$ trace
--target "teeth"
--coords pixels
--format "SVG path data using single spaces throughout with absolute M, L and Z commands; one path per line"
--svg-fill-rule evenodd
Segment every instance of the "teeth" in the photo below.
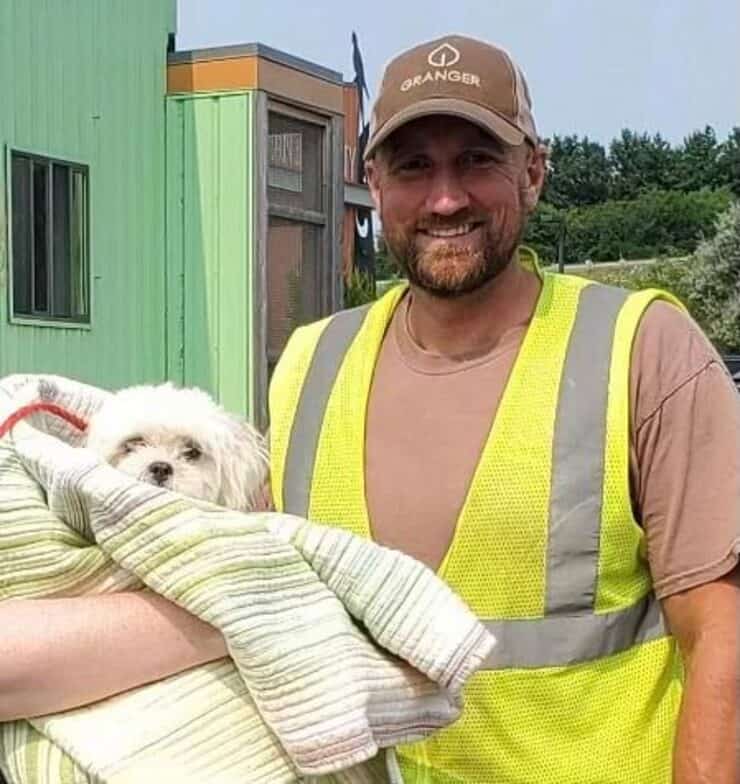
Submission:
M 468 233 L 472 230 L 472 224 L 465 224 L 458 227 L 447 229 L 427 229 L 428 234 L 435 237 L 446 238 L 458 236 Z

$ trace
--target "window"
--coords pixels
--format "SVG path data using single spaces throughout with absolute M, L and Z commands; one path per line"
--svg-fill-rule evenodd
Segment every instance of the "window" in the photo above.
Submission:
M 13 151 L 11 157 L 12 227 L 12 315 L 19 318 L 79 323 L 89 323 L 88 171 L 86 166 Z
M 331 270 L 328 262 L 329 214 L 327 143 L 328 139 L 327 126 L 318 118 L 309 118 L 304 115 L 270 111 L 268 115 L 268 153 L 267 176 L 268 216 L 267 249 L 267 345 L 268 367 L 271 371 L 289 336 L 296 327 L 315 320 L 328 313 Z

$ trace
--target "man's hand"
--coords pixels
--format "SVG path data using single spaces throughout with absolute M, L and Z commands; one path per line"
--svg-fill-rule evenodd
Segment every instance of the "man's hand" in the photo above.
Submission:
M 225 641 L 218 631 L 158 595 L 145 591 L 63 599 L 11 600 L 0 602 L 0 721 L 36 716 L 78 707 L 227 655 Z
M 677 639 L 686 664 L 686 682 L 674 753 L 674 784 L 740 784 L 740 719 L 738 700 L 740 689 L 740 567 L 729 576 L 666 598 L 662 604 L 671 630 Z

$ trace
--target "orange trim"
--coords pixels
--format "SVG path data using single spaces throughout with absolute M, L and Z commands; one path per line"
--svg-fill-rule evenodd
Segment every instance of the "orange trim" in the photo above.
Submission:
M 188 63 L 177 63 L 167 66 L 167 89 L 169 94 L 225 91 L 233 90 L 260 89 L 274 96 L 339 115 L 344 113 L 344 95 L 343 84 L 334 84 L 296 69 L 255 56 L 244 56 L 218 60 L 205 60 Z
M 241 89 L 254 89 L 258 86 L 257 70 L 257 57 L 241 57 L 228 59 L 171 64 L 167 68 L 167 88 L 169 93 L 198 92 L 205 92 Z

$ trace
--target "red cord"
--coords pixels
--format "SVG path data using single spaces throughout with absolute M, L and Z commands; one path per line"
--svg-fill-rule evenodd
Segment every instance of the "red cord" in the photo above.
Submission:
M 56 404 L 47 402 L 37 402 L 23 406 L 4 420 L 0 425 L 0 438 L 4 437 L 18 422 L 36 412 L 43 411 L 54 414 L 58 416 L 70 424 L 78 430 L 84 432 L 87 428 L 87 423 L 79 417 Z

